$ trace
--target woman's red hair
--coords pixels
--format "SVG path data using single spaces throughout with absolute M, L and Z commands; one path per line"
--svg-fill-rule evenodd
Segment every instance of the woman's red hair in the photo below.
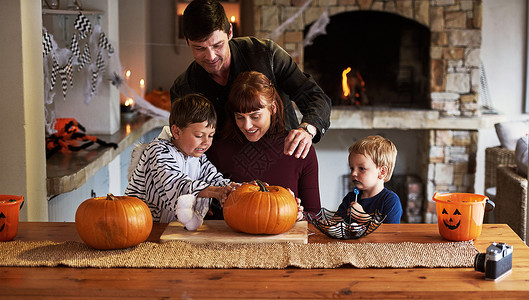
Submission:
M 249 113 L 267 107 L 271 112 L 271 122 L 270 127 L 265 136 L 273 138 L 285 132 L 285 124 L 283 104 L 273 84 L 264 74 L 254 71 L 240 73 L 232 85 L 226 105 L 226 110 L 229 117 L 227 121 L 224 133 L 224 137 L 231 138 L 237 138 L 244 141 L 244 136 L 236 124 L 234 114 L 237 113 Z M 276 109 L 275 113 L 272 111 L 272 103 L 275 103 Z

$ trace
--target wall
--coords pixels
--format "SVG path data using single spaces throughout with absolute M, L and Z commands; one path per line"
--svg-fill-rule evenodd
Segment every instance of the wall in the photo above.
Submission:
M 5 194 L 23 195 L 25 202 L 21 214 L 21 220 L 40 221 L 47 221 L 46 180 L 44 145 L 44 100 L 43 89 L 41 21 L 40 0 L 16 0 L 14 1 L 0 1 L 0 36 L 2 43 L 0 50 L 0 117 L 0 138 L 1 142 L 0 153 L 0 193 Z
M 527 34 L 526 30 L 527 22 L 527 0 L 498 1 L 494 0 L 483 0 L 483 15 L 481 56 L 484 66 L 489 86 L 492 105 L 498 111 L 506 116 L 508 120 L 528 119 L 528 115 L 522 113 L 525 94 L 525 71 Z M 477 162 L 477 174 L 484 174 L 485 148 L 500 144 L 494 129 L 480 130 L 480 139 L 478 143 Z M 484 176 L 476 176 L 476 193 L 484 193 Z
M 127 84 L 139 95 L 141 94 L 140 81 L 143 78 L 148 86 L 150 81 L 149 76 L 147 60 L 149 49 L 147 45 L 150 36 L 149 15 L 150 8 L 147 0 L 119 0 L 119 43 L 120 51 L 119 55 L 124 79 L 126 70 L 132 71 Z M 127 101 L 122 96 L 121 102 Z
M 151 34 L 149 43 L 150 57 L 150 81 L 147 85 L 148 90 L 157 89 L 169 90 L 176 77 L 187 69 L 188 66 L 193 60 L 190 50 L 184 40 L 176 39 L 175 23 L 176 11 L 175 1 L 171 0 L 157 0 L 150 3 L 150 18 Z

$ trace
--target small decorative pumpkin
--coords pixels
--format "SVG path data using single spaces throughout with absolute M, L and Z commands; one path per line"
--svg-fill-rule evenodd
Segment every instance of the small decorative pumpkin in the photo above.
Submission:
M 147 239 L 150 234 L 152 228 L 153 222 L 151 213 L 147 205 L 141 200 L 135 197 L 125 196 L 115 196 L 109 193 L 106 197 L 96 197 L 85 200 L 78 208 L 76 212 L 75 221 L 77 230 L 80 237 L 90 247 L 101 250 L 118 249 L 128 248 L 139 244 Z
M 279 234 L 287 231 L 292 228 L 296 221 L 298 210 L 297 203 L 291 192 L 284 188 L 279 186 L 265 186 L 261 181 L 256 180 L 258 186 L 251 184 L 243 184 L 229 194 L 223 208 L 223 214 L 227 225 L 235 231 L 253 234 Z

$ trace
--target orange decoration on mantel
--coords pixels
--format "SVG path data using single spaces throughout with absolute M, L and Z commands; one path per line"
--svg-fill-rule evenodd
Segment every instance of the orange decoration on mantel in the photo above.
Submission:
M 165 110 L 170 111 L 171 105 L 170 95 L 169 91 L 153 90 L 153 91 L 145 96 L 145 99 L 150 102 L 154 106 Z

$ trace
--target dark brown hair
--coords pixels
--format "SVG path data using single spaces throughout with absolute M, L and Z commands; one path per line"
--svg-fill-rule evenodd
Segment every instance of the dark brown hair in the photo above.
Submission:
M 199 123 L 207 121 L 207 126 L 210 127 L 215 128 L 217 120 L 217 116 L 213 104 L 205 97 L 199 94 L 189 94 L 175 100 L 171 105 L 171 110 L 169 120 L 170 126 L 175 125 L 180 128 L 184 128 L 193 123 Z
M 221 30 L 229 35 L 230 27 L 230 23 L 223 7 L 218 1 L 212 0 L 193 0 L 186 8 L 183 15 L 182 31 L 186 40 L 199 41 L 205 41 L 215 30 Z

